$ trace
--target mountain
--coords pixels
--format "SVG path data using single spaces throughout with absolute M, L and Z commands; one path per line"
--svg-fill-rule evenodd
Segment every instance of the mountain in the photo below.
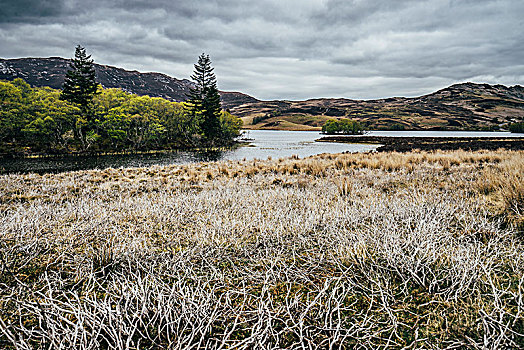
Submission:
M 347 117 L 358 120 L 371 129 L 408 130 L 422 130 L 426 129 L 445 130 L 492 129 L 507 128 L 508 123 L 524 121 L 524 87 L 468 83 L 462 83 L 453 85 L 430 94 L 414 98 L 396 97 L 372 100 L 331 99 L 327 98 L 298 101 L 279 100 L 275 101 L 261 101 L 251 96 L 238 92 L 221 92 L 222 106 L 242 118 L 246 128 L 257 129 L 319 130 L 326 120 Z M 97 79 L 106 88 L 118 88 L 140 95 L 160 97 L 175 101 L 183 101 L 192 83 L 186 79 L 181 80 L 159 73 L 142 73 L 109 66 L 96 64 Z M 49 86 L 55 88 L 61 88 L 64 76 L 68 68 L 68 60 L 56 57 L 42 58 L 0 59 L 0 79 L 11 80 L 21 77 L 33 86 Z
M 104 65 L 95 64 L 95 68 L 98 82 L 106 88 L 119 88 L 138 95 L 146 95 L 165 98 L 174 101 L 184 101 L 193 83 L 186 79 L 177 79 L 161 73 L 141 73 L 137 71 L 130 71 L 115 67 Z M 59 90 L 63 83 L 65 74 L 69 67 L 69 60 L 57 57 L 49 58 L 31 58 L 9 59 L 0 59 L 0 79 L 7 80 L 12 80 L 20 77 L 33 86 L 48 86 Z M 244 103 L 259 102 L 255 98 L 241 93 L 233 92 L 221 92 L 223 108 L 229 108 Z
M 245 104 L 231 108 L 232 113 L 243 118 L 245 127 L 252 129 L 282 129 L 309 130 L 319 129 L 326 120 L 346 117 L 358 120 L 372 129 L 403 130 L 483 130 L 507 128 L 508 123 L 524 121 L 524 87 L 518 85 L 510 87 L 498 85 L 467 83 L 453 85 L 433 93 L 415 98 L 396 97 L 373 100 L 325 99 L 312 99 L 304 101 L 261 101 Z

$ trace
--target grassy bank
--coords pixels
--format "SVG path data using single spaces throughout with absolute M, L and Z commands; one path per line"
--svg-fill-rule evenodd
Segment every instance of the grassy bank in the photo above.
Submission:
M 0 347 L 81 349 L 192 348 L 437 348 L 524 348 L 524 247 L 522 242 L 524 193 L 524 151 L 453 152 L 389 153 L 323 155 L 302 159 L 235 161 L 135 169 L 72 172 L 54 175 L 8 175 L 0 177 Z

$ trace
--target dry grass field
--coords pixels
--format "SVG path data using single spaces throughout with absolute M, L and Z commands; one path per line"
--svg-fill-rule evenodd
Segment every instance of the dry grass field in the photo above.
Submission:
M 138 169 L 113 169 L 42 175 L 8 175 L 0 177 L 0 348 L 27 349 L 342 349 L 347 348 L 370 349 L 487 349 L 524 348 L 524 152 L 497 151 L 481 152 L 385 153 L 321 155 L 304 159 L 233 161 Z

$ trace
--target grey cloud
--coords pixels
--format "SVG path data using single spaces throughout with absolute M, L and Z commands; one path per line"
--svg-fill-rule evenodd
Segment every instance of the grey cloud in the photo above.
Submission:
M 13 1 L 9 0 L 4 2 L 0 5 L 0 23 L 42 23 L 52 18 L 55 18 L 61 15 L 65 9 L 64 1 L 60 0 L 59 1 L 47 0 L 21 0 Z
M 71 56 L 77 43 L 86 46 L 97 62 L 146 71 L 159 71 L 181 78 L 188 77 L 197 56 L 204 51 L 210 54 L 215 66 L 221 89 L 242 91 L 260 98 L 308 98 L 320 96 L 344 96 L 356 98 L 384 97 L 403 94 L 417 95 L 459 81 L 478 79 L 495 80 L 501 83 L 523 83 L 524 44 L 522 40 L 524 4 L 521 0 L 398 0 L 287 0 L 221 0 L 197 2 L 193 0 L 62 0 L 50 2 L 23 0 L 8 0 L 7 8 L 0 13 L 0 45 L 3 57 L 42 56 Z

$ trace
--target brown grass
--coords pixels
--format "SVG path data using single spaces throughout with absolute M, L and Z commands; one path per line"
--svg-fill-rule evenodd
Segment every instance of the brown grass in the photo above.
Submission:
M 494 349 L 524 347 L 524 247 L 522 239 L 524 152 L 500 151 L 482 152 L 327 154 L 306 158 L 217 162 L 136 169 L 113 169 L 72 172 L 53 175 L 8 175 L 0 177 L 0 348 L 30 349 L 35 348 L 83 349 L 192 348 L 373 348 L 451 348 Z

